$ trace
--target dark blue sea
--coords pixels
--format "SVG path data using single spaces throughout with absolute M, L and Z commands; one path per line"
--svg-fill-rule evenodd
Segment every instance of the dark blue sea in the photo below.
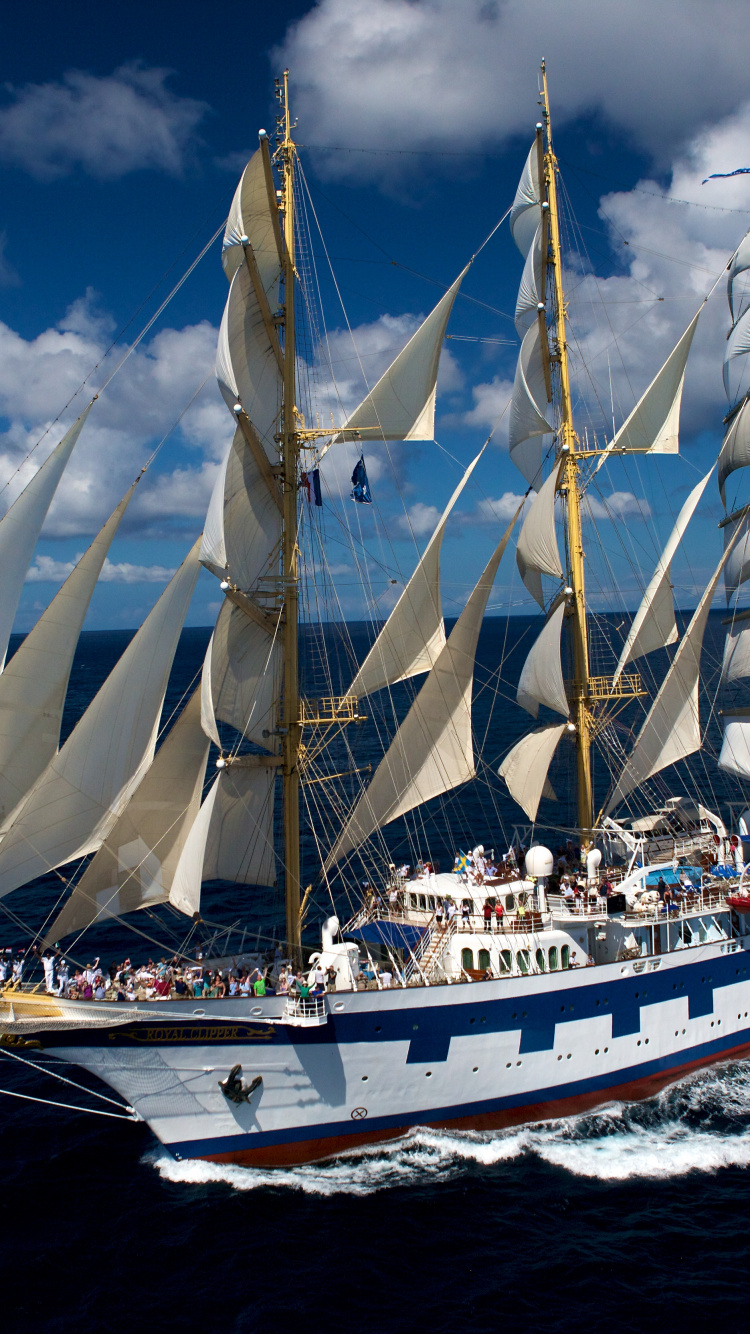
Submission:
M 537 1331 L 745 1331 L 750 1323 L 750 1064 L 737 1063 L 690 1078 L 645 1104 L 608 1106 L 596 1114 L 493 1134 L 413 1133 L 402 1141 L 316 1166 L 272 1172 L 170 1160 L 143 1125 L 1 1096 L 3 1219 L 0 1330 L 117 1332 L 156 1328 L 221 1331 L 321 1330 L 446 1331 L 518 1329 Z M 475 728 L 488 764 L 477 783 L 429 812 L 422 823 L 395 822 L 388 834 L 394 860 L 423 854 L 445 860 L 475 840 L 500 848 L 522 816 L 492 777 L 493 767 L 529 723 L 512 699 L 512 688 L 533 633 L 532 621 L 487 620 L 480 643 Z M 205 890 L 205 918 L 268 939 L 283 923 L 282 892 L 215 885 Z M 166 952 L 185 934 L 185 922 L 162 910 L 138 916 L 139 938 L 111 926 L 92 934 L 91 949 L 108 959 Z M 64 729 L 67 733 L 128 641 L 128 633 L 83 634 L 73 672 Z M 333 661 L 343 682 L 351 651 L 362 654 L 368 637 L 364 625 L 304 632 L 306 693 L 324 692 L 322 661 Z M 0 902 L 0 945 L 26 944 L 61 894 L 62 882 L 53 877 Z M 710 721 L 707 753 L 683 766 L 722 811 L 743 797 L 715 767 L 720 718 L 709 671 L 701 712 Z M 94 1107 L 90 1096 L 18 1066 L 0 1052 L 0 1089 Z M 210 631 L 184 632 L 164 709 L 168 717 L 198 672 Z M 544 807 L 552 842 L 570 818 L 572 751 L 559 757 L 551 777 L 560 802 Z M 388 721 L 385 708 L 362 725 L 353 746 L 362 767 L 377 760 L 377 733 Z M 711 615 L 704 653 L 707 668 L 721 660 L 721 617 Z M 319 919 L 330 909 L 316 890 L 308 937 L 313 942 Z M 602 644 L 627 632 L 615 619 L 600 624 Z M 306 870 L 314 877 L 314 831 L 305 830 Z M 662 790 L 680 794 L 685 773 L 672 772 Z M 392 699 L 397 714 L 408 706 L 408 687 L 398 687 Z M 607 773 L 596 768 L 597 792 L 604 796 Z M 635 704 L 619 721 L 623 730 L 637 716 Z M 77 1070 L 65 1070 L 73 1079 L 96 1086 Z M 596 661 L 612 670 L 603 646 Z

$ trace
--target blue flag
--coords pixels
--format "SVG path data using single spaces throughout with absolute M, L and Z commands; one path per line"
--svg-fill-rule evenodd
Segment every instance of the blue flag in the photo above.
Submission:
M 312 486 L 314 505 L 321 508 L 323 504 L 321 491 L 320 476 L 319 469 L 311 470 L 309 475 Z
M 715 173 L 702 181 L 703 185 L 712 179 L 727 178 L 745 174 L 750 174 L 750 168 L 738 168 L 731 172 L 725 173 Z
M 351 497 L 355 502 L 366 504 L 372 504 L 372 500 L 363 456 L 362 455 L 356 464 L 351 478 L 353 486 Z

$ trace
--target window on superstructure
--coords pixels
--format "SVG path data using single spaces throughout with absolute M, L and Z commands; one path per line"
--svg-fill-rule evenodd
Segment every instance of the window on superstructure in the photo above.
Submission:
M 486 949 L 480 949 L 478 953 L 478 966 L 480 970 L 488 970 L 490 967 L 490 952 Z
M 570 950 L 568 945 L 563 945 L 561 949 L 561 968 L 565 969 L 569 968 Z
M 426 910 L 426 895 L 419 895 L 419 909 Z
M 554 946 L 549 948 L 548 955 L 550 972 L 558 969 L 558 952 L 557 947 Z
M 509 973 L 512 968 L 512 954 L 510 950 L 504 949 L 499 951 L 499 971 L 502 973 Z
M 536 950 L 536 962 L 538 970 L 541 972 L 545 972 L 545 956 L 544 951 L 541 947 Z
M 410 893 L 409 898 L 410 907 L 414 909 L 418 908 L 418 898 L 416 894 Z
M 517 962 L 520 972 L 524 974 L 528 974 L 530 966 L 530 955 L 528 950 L 520 950 L 517 954 Z
M 428 896 L 427 900 L 429 909 L 432 911 L 435 911 L 436 903 L 434 896 Z
M 515 896 L 511 893 L 506 896 L 506 910 L 511 911 L 515 910 Z
M 468 971 L 474 969 L 474 957 L 473 950 L 469 948 L 463 948 L 461 954 L 462 968 Z

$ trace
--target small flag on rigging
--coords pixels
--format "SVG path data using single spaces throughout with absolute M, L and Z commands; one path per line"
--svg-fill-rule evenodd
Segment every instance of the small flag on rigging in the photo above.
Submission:
M 351 479 L 353 486 L 351 497 L 355 502 L 366 504 L 372 504 L 372 497 L 371 497 L 363 455 L 361 455 L 355 466 Z
M 725 173 L 715 173 L 702 181 L 702 185 L 713 179 L 726 178 L 732 177 L 744 174 L 750 174 L 750 168 L 738 168 L 733 171 Z
M 314 502 L 317 507 L 322 507 L 323 502 L 322 499 L 320 479 L 320 473 L 318 469 L 310 471 L 309 476 L 312 486 Z

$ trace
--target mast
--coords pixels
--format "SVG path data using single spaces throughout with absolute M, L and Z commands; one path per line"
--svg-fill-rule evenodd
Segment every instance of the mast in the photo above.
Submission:
M 579 478 L 578 438 L 573 425 L 566 330 L 566 307 L 563 283 L 556 181 L 557 163 L 553 149 L 545 62 L 541 67 L 544 128 L 537 131 L 540 148 L 543 153 L 543 173 L 539 173 L 542 198 L 543 230 L 549 237 L 549 254 L 543 249 L 544 262 L 552 268 L 556 325 L 556 346 L 551 359 L 558 366 L 561 397 L 561 422 L 558 458 L 562 463 L 560 490 L 566 495 L 566 524 L 570 585 L 572 589 L 571 612 L 574 666 L 572 706 L 576 729 L 578 821 L 582 835 L 591 829 L 593 821 L 593 801 L 591 771 L 591 726 L 592 718 L 589 676 L 588 640 Z M 546 147 L 542 142 L 542 133 L 546 140 Z
M 284 70 L 281 94 L 283 116 L 283 138 L 279 153 L 282 177 L 280 209 L 283 214 L 284 249 L 283 264 L 284 306 L 283 402 L 281 428 L 283 499 L 282 571 L 284 678 L 282 744 L 282 761 L 286 936 L 292 960 L 298 962 L 300 939 L 300 865 L 299 770 L 300 730 L 298 638 L 298 544 L 297 515 L 299 439 L 297 425 L 295 370 L 295 246 L 294 179 L 296 149 L 293 141 L 288 92 L 288 70 Z

